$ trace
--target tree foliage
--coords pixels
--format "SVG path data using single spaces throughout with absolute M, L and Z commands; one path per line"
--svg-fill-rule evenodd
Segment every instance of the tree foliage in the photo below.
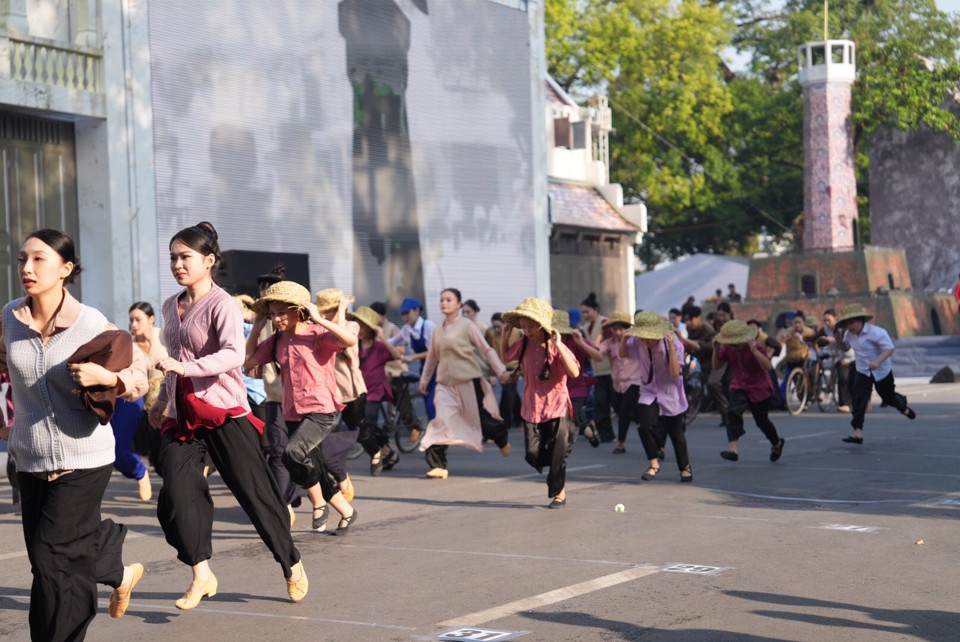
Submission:
M 761 229 L 776 237 L 785 235 L 803 214 L 802 92 L 796 81 L 798 44 L 823 38 L 823 5 L 821 0 L 546 0 L 548 71 L 572 95 L 606 92 L 613 108 L 615 131 L 611 138 L 611 179 L 623 184 L 627 197 L 643 198 L 650 208 L 652 233 L 644 244 L 647 263 L 696 251 L 741 252 L 753 249 L 756 235 Z M 960 124 L 944 103 L 946 96 L 960 86 L 956 47 L 960 39 L 960 21 L 938 10 L 932 0 L 847 0 L 829 7 L 829 36 L 856 42 L 858 75 L 854 88 L 853 121 L 860 200 L 866 204 L 869 136 L 881 126 L 943 131 L 960 141 Z M 750 59 L 748 71 L 734 74 L 726 63 L 731 46 Z

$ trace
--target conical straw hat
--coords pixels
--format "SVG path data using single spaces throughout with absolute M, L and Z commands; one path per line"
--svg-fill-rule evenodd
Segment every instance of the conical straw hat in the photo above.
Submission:
M 836 320 L 836 325 L 841 327 L 848 321 L 855 319 L 862 319 L 866 322 L 873 318 L 873 315 L 867 313 L 861 304 L 855 304 L 846 305 L 841 311 L 840 317 Z
M 352 312 L 346 312 L 346 319 L 354 320 L 366 326 L 375 332 L 379 326 L 379 315 L 371 308 L 367 306 L 361 306 Z
M 636 314 L 634 318 L 634 326 L 625 333 L 629 336 L 636 337 L 643 339 L 661 339 L 674 330 L 673 327 L 665 317 L 653 311 L 643 311 Z
M 548 332 L 552 332 L 553 326 L 552 322 L 553 316 L 553 309 L 550 304 L 543 300 L 531 297 L 523 300 L 515 310 L 504 313 L 502 316 L 504 323 L 518 324 L 519 318 L 524 317 L 536 322 Z
M 625 312 L 617 311 L 612 313 L 608 319 L 604 321 L 602 325 L 606 327 L 617 325 L 621 325 L 627 328 L 633 325 L 633 321 L 631 315 Z
M 755 340 L 757 336 L 757 328 L 741 320 L 732 320 L 723 325 L 717 339 L 718 343 L 733 345 L 743 344 Z
M 316 293 L 316 303 L 317 307 L 320 312 L 326 312 L 338 307 L 344 295 L 343 289 L 338 288 L 327 288 Z
M 262 315 L 267 314 L 270 302 L 283 302 L 295 307 L 304 308 L 311 300 L 310 292 L 302 286 L 292 281 L 280 281 L 280 282 L 270 285 L 261 298 L 256 301 L 253 307 L 254 311 Z
M 569 312 L 562 310 L 553 310 L 552 322 L 553 326 L 561 335 L 571 335 L 574 331 L 569 322 Z

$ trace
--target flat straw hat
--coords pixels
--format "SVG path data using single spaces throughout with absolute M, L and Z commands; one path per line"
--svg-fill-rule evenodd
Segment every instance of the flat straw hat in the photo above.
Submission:
M 379 315 L 371 308 L 367 306 L 361 306 L 352 312 L 346 312 L 346 319 L 357 321 L 375 332 L 379 326 Z
M 279 302 L 286 303 L 293 307 L 303 308 L 310 302 L 311 298 L 309 291 L 304 287 L 292 281 L 280 281 L 280 282 L 270 285 L 262 297 L 255 302 L 253 308 L 256 313 L 264 315 L 268 313 L 269 305 L 272 302 Z
M 748 343 L 756 339 L 757 335 L 757 328 L 741 320 L 731 320 L 723 325 L 717 339 L 719 343 L 731 345 L 736 345 Z
M 842 327 L 848 321 L 855 319 L 863 319 L 864 321 L 868 321 L 874 317 L 865 310 L 861 304 L 851 304 L 844 307 L 841 311 L 840 317 L 836 320 L 836 325 Z
M 553 326 L 552 322 L 553 316 L 553 309 L 550 304 L 543 300 L 531 297 L 523 300 L 514 311 L 503 313 L 502 318 L 505 323 L 517 324 L 521 317 L 527 318 L 537 323 L 549 333 L 552 332 Z
M 628 328 L 634 324 L 631 317 L 627 312 L 612 312 L 611 316 L 601 325 L 606 326 L 621 325 Z
M 574 330 L 571 326 L 569 320 L 569 313 L 563 310 L 553 310 L 552 322 L 553 326 L 561 335 L 572 335 Z
M 343 289 L 338 288 L 327 288 L 316 293 L 316 303 L 317 307 L 320 312 L 326 312 L 339 306 L 340 302 L 344 295 Z
M 255 304 L 255 300 L 250 295 L 244 294 L 235 295 L 231 298 L 239 305 L 244 312 L 252 311 Z
M 673 327 L 669 320 L 654 311 L 643 311 L 636 314 L 634 321 L 634 326 L 625 333 L 629 336 L 636 337 L 643 339 L 659 339 L 663 338 L 668 334 L 673 331 Z

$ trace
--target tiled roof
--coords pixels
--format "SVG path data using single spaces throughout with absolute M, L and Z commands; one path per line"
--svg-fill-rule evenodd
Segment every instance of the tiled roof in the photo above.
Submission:
M 581 228 L 598 229 L 628 233 L 639 232 L 638 228 L 624 219 L 593 186 L 551 181 L 548 184 L 548 193 L 550 200 L 550 209 L 551 223 Z
M 567 103 L 553 87 L 550 83 L 546 83 L 546 92 L 547 100 L 550 102 L 563 105 L 567 105 Z

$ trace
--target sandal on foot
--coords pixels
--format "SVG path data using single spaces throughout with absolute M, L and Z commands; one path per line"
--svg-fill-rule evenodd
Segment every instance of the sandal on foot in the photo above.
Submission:
M 842 441 L 846 443 L 859 444 L 863 444 L 863 437 L 849 436 L 842 439 Z
M 336 535 L 346 535 L 348 531 L 358 517 L 358 513 L 356 509 L 354 509 L 352 514 L 348 517 L 342 517 L 335 532 Z
M 384 458 L 382 459 L 383 463 L 383 470 L 387 471 L 392 469 L 399 461 L 399 456 L 397 452 L 392 449 L 389 454 Z
M 371 460 L 370 467 L 370 472 L 371 476 L 379 476 L 385 468 L 385 464 L 384 457 L 378 453 L 377 456 L 377 461 L 375 462 Z
M 615 454 L 625 454 L 626 452 L 625 447 L 619 446 L 618 446 L 612 451 L 614 455 Z
M 658 473 L 660 469 L 659 467 L 649 466 L 646 472 L 642 474 L 641 479 L 647 481 L 655 479 L 655 478 Z
M 318 510 L 321 513 L 319 517 L 314 516 L 312 520 L 312 529 L 317 532 L 321 532 L 325 531 L 327 527 L 328 511 L 328 504 L 318 508 L 314 506 L 314 515 Z
M 725 450 L 720 453 L 720 456 L 724 459 L 730 461 L 738 461 L 739 457 L 738 453 L 730 450 Z
M 565 498 L 561 499 L 555 497 L 548 506 L 548 508 L 553 509 L 561 509 L 565 507 L 566 503 Z
M 600 440 L 595 431 L 592 424 L 589 424 L 584 430 L 583 434 L 584 436 L 593 448 L 598 448 L 600 445 Z
M 680 482 L 692 482 L 693 480 L 692 469 L 690 465 L 688 465 L 681 471 L 680 478 Z
M 771 448 L 770 461 L 775 462 L 779 460 L 781 456 L 783 448 L 785 444 L 785 439 L 781 438 L 778 443 Z
M 908 406 L 901 410 L 901 414 L 912 420 L 916 418 L 916 412 Z

